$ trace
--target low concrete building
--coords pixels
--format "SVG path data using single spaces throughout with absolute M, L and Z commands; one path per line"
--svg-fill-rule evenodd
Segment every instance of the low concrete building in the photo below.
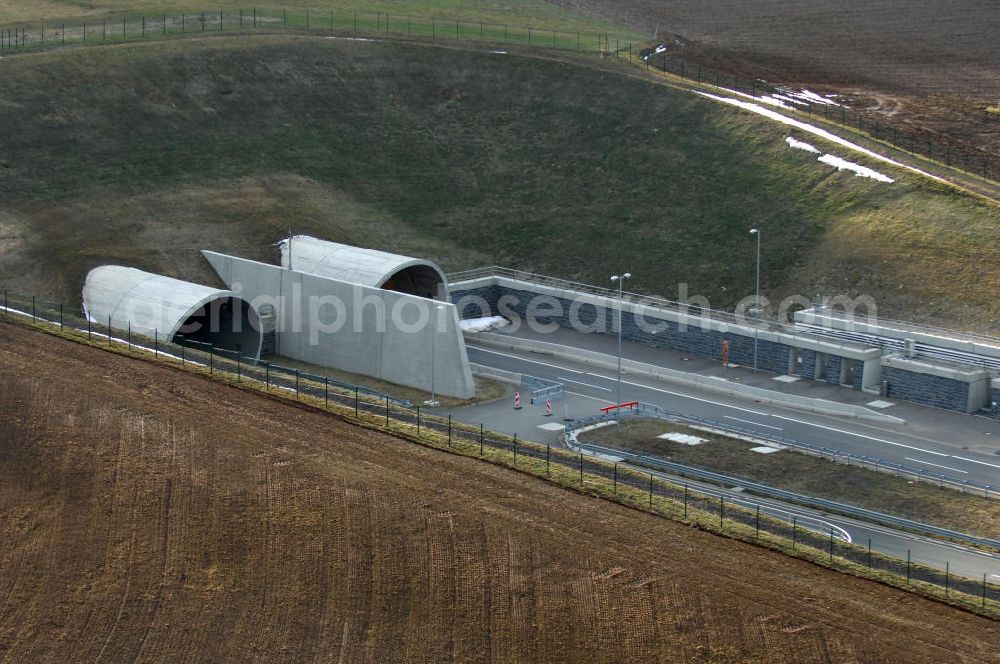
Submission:
M 83 302 L 86 314 L 91 321 L 134 333 L 167 341 L 186 339 L 237 352 L 254 360 L 260 356 L 262 337 L 257 312 L 249 303 L 230 290 L 222 290 L 145 272 L 134 268 L 112 265 L 94 268 L 88 273 L 83 290 Z

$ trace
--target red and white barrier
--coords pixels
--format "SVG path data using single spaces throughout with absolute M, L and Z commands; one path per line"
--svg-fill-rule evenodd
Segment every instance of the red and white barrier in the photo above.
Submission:
M 546 411 L 545 416 L 552 416 L 552 407 L 551 400 L 546 400 Z
M 519 392 L 515 392 L 514 399 L 514 410 L 518 410 L 522 408 L 521 403 L 520 394 Z

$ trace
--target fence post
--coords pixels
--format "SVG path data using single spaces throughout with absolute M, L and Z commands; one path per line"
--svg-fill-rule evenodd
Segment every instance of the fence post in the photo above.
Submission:
M 869 537 L 868 542 L 867 552 L 868 566 L 870 570 L 872 567 L 872 559 L 871 544 L 871 540 Z
M 615 462 L 613 472 L 613 495 L 617 498 L 617 478 L 618 464 Z
M 300 395 L 299 394 L 300 388 L 299 384 L 300 374 L 300 370 L 296 368 L 295 373 L 295 386 L 296 396 Z
M 324 376 L 324 405 L 325 409 L 329 409 L 329 380 L 328 376 Z
M 480 455 L 482 456 L 484 452 L 484 424 L 481 423 L 480 430 Z
M 109 314 L 108 319 L 108 335 L 107 337 L 108 341 L 108 345 L 111 346 L 112 342 L 111 316 Z
M 210 374 L 214 374 L 214 346 L 210 345 L 209 349 L 210 359 Z
M 358 417 L 359 415 L 359 393 L 358 388 L 359 387 L 355 386 L 355 416 Z
M 154 330 L 154 358 L 158 358 L 158 330 Z
M 832 562 L 833 555 L 834 539 L 834 532 L 831 526 L 829 536 L 829 561 Z
M 130 352 L 131 350 L 131 326 L 130 319 L 127 323 L 127 347 Z
M 180 347 L 181 351 L 181 355 L 182 367 L 186 366 L 185 365 L 185 348 L 182 344 Z
M 10 316 L 8 301 L 8 293 L 7 289 L 3 289 L 4 303 L 4 308 L 5 316 L 9 318 Z M 89 317 L 88 320 L 89 323 Z
M 90 319 L 88 315 L 87 320 L 87 325 L 88 341 L 92 341 L 92 327 Z
M 755 539 L 759 539 L 760 523 L 760 506 L 759 503 L 756 507 L 755 535 Z
M 419 437 L 421 424 L 420 419 L 420 407 L 418 403 L 416 406 L 416 424 L 417 434 Z
M 950 580 L 950 562 L 946 560 L 946 566 L 945 589 L 946 598 L 949 594 Z
M 582 487 L 583 481 L 583 456 L 581 451 L 579 454 L 579 471 L 580 483 Z
M 724 496 L 720 494 L 720 528 L 723 528 L 724 510 Z
M 236 360 L 237 362 L 237 378 L 238 382 L 241 382 L 241 353 L 237 352 Z
M 270 380 L 269 377 L 269 373 L 270 364 L 267 362 L 265 362 L 265 379 L 266 391 L 269 391 Z
M 550 457 L 551 449 L 549 443 L 546 446 L 546 475 L 549 476 L 550 474 Z
M 449 413 L 448 418 L 448 444 L 451 448 L 452 440 L 452 417 Z
M 688 515 L 688 485 L 684 483 L 684 518 L 687 519 Z
M 793 531 L 792 535 L 793 545 L 793 551 L 797 550 L 797 517 L 793 515 Z
M 516 467 L 517 453 L 517 435 L 515 432 L 513 440 L 513 463 Z
M 649 486 L 649 506 L 652 507 L 652 502 L 653 482 L 653 475 L 654 474 L 650 473 Z
M 60 332 L 64 332 L 64 322 L 63 303 L 60 303 L 59 316 Z
M 907 584 L 911 583 L 910 582 L 911 574 L 911 552 L 908 548 L 907 555 L 907 559 L 906 576 Z
M 389 398 L 387 395 L 385 400 L 386 406 L 386 425 L 388 425 L 390 420 L 390 409 Z
M 35 297 L 33 294 L 31 297 L 31 316 L 33 320 L 37 319 L 36 312 L 36 308 Z

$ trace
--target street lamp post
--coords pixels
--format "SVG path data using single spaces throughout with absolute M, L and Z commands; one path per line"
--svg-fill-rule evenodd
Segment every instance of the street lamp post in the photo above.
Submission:
M 436 375 L 436 351 L 437 321 L 440 316 L 439 312 L 445 309 L 445 305 L 439 305 L 435 307 L 435 319 L 432 323 L 432 328 L 431 383 L 431 398 L 423 403 L 430 407 L 436 407 L 440 404 L 436 399 L 436 391 L 435 387 Z
M 755 315 L 760 316 L 760 247 L 761 233 L 759 228 L 753 228 L 749 231 L 752 235 L 756 235 L 757 242 L 756 251 L 756 267 L 755 290 Z M 756 372 L 758 367 L 758 330 L 759 320 L 754 322 L 754 340 L 753 363 L 753 371 Z
M 623 282 L 627 279 L 631 278 L 631 274 L 627 272 L 620 275 L 614 275 L 610 278 L 612 282 L 617 282 L 619 291 L 618 296 L 618 352 L 617 375 L 617 399 L 616 418 L 617 428 L 620 432 L 620 416 L 622 400 L 622 342 L 623 298 Z

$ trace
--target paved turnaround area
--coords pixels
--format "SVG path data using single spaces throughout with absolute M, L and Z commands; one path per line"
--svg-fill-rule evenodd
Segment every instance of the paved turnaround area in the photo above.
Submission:
M 934 602 L 573 492 L 484 462 L 445 454 L 340 422 L 335 418 L 180 372 L 0 323 L 0 583 L 0 661 L 416 661 L 997 662 L 1000 624 Z
M 904 419 L 902 424 L 865 421 L 806 412 L 627 373 L 623 377 L 622 401 L 637 400 L 657 405 L 676 413 L 708 418 L 768 434 L 777 434 L 807 443 L 859 454 L 866 454 L 899 464 L 1000 487 L 1000 420 L 939 410 L 892 400 L 889 408 L 871 410 Z M 565 403 L 554 402 L 556 415 L 580 418 L 596 414 L 602 406 L 617 402 L 617 383 L 614 369 L 597 368 L 571 359 L 529 352 L 480 346 L 473 340 L 468 343 L 470 361 L 565 383 L 568 397 Z M 718 362 L 686 356 L 632 342 L 623 343 L 623 357 L 673 369 L 714 376 L 734 382 L 812 397 L 863 405 L 879 398 L 859 391 L 803 379 L 791 383 L 775 380 L 775 374 L 753 371 L 744 367 L 725 369 Z M 558 433 L 536 428 L 545 422 L 538 408 L 514 412 L 510 404 L 491 404 L 454 412 L 463 421 L 485 422 L 488 427 L 542 442 L 556 442 Z M 564 345 L 570 354 L 574 348 L 598 351 L 617 357 L 617 341 L 613 335 L 581 334 L 563 328 L 551 334 L 538 334 L 522 328 L 516 336 Z

